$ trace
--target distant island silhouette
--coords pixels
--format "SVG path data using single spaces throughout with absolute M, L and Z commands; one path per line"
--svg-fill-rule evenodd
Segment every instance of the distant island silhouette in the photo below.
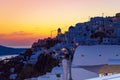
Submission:
M 13 48 L 0 45 L 0 56 L 7 55 L 11 55 L 20 53 L 25 51 L 27 49 L 25 48 Z

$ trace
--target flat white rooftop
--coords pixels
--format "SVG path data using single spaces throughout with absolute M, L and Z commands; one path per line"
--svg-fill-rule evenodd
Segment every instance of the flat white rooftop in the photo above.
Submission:
M 113 60 L 111 62 L 111 64 L 115 63 L 119 64 L 118 63 L 116 60 L 120 59 L 120 45 L 98 45 L 88 46 L 84 45 L 86 46 L 80 46 L 76 49 L 73 59 L 72 65 L 74 66 L 78 66 L 85 65 L 83 66 L 91 65 L 95 65 L 108 64 L 109 60 Z
M 88 80 L 120 80 L 120 74 L 116 74 L 108 76 L 107 76 L 95 78 L 89 79 L 85 79 Z

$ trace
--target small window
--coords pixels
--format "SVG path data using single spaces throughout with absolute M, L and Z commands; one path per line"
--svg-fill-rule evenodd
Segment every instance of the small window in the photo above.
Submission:
M 105 73 L 105 76 L 109 75 L 107 74 L 109 73 Z
M 81 56 L 82 57 L 84 57 L 83 53 Z
M 119 56 L 117 53 L 116 56 Z
M 99 58 L 100 57 L 103 55 L 99 54 Z

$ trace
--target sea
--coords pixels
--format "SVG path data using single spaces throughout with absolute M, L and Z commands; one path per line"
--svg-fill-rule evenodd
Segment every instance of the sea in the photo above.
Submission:
M 0 56 L 0 60 L 1 60 L 13 57 L 17 56 L 17 54 L 13 54 L 15 55 L 4 55 Z

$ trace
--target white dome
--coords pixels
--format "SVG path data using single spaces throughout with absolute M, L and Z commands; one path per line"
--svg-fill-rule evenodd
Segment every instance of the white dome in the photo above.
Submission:
M 94 65 L 107 64 L 110 59 L 120 59 L 120 46 L 118 45 L 95 45 L 93 46 L 79 46 L 76 50 L 74 56 L 73 61 L 72 65 L 73 63 L 73 66 L 84 65 Z

